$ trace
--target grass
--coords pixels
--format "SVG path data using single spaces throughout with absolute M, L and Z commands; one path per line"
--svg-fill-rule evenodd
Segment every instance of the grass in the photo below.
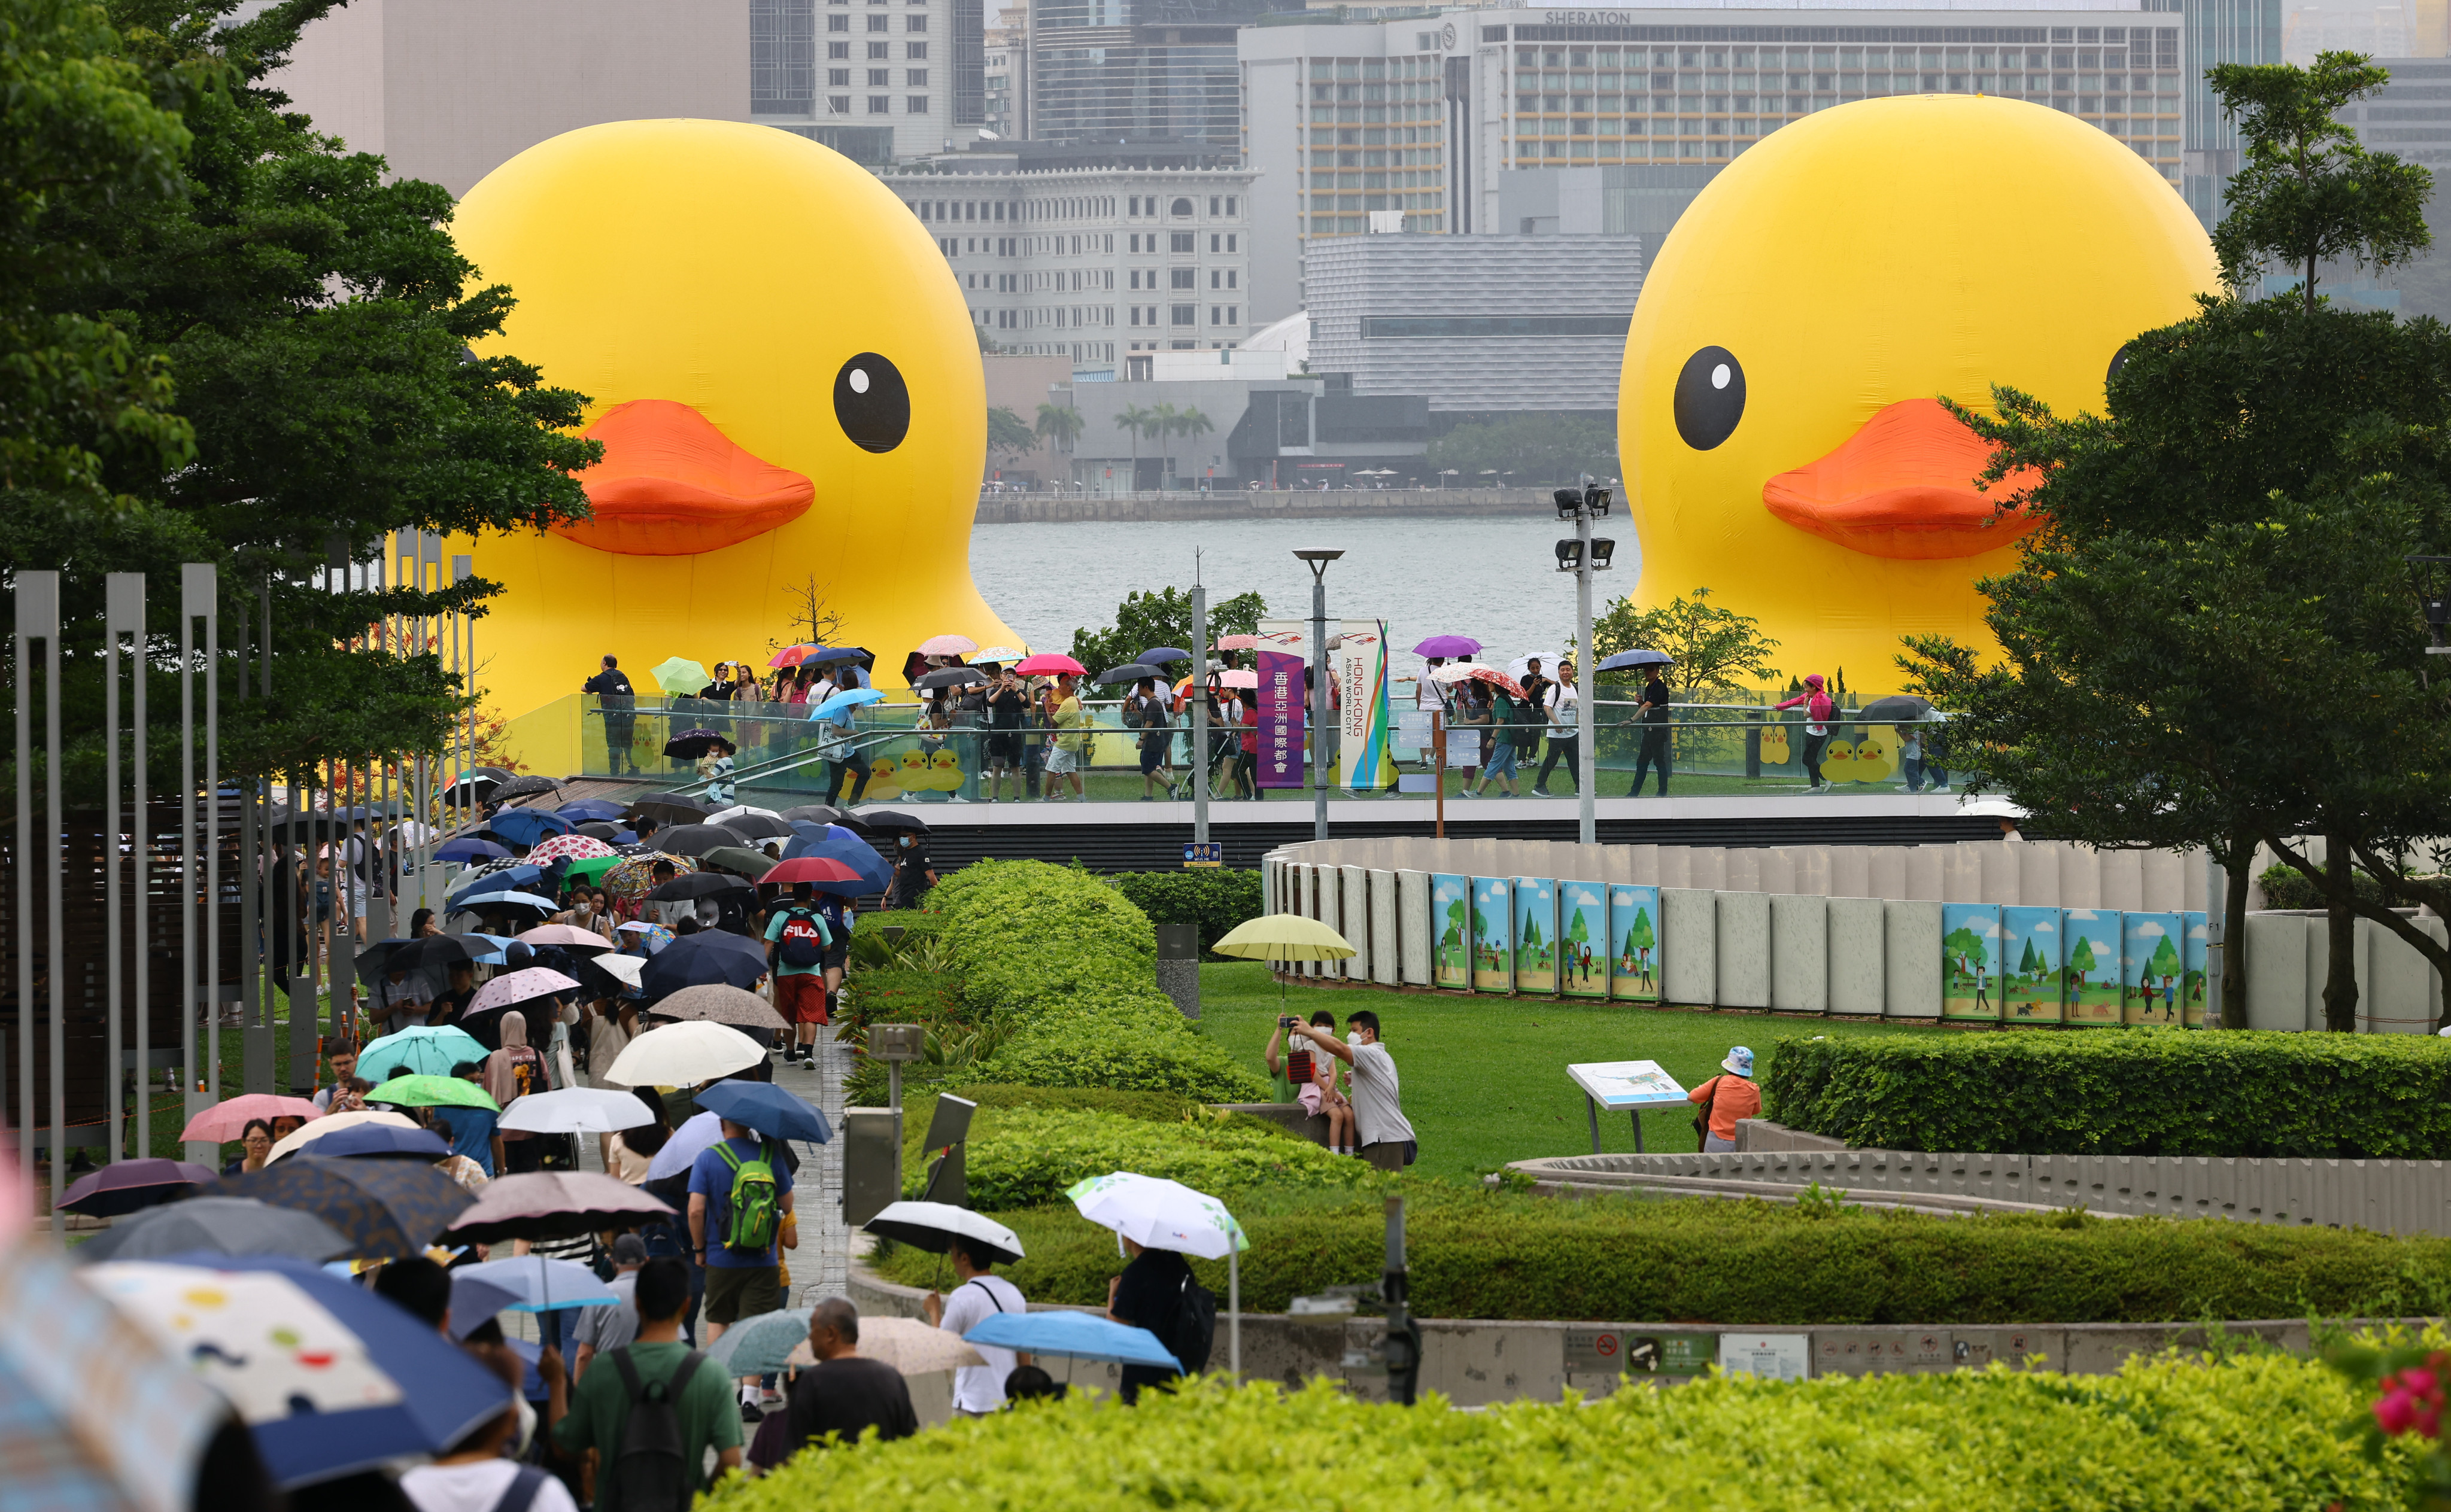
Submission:
M 1603 1003 L 1352 987 L 1287 987 L 1284 1011 L 1304 1017 L 1323 1008 L 1339 1018 L 1366 1007 L 1381 1015 L 1385 1042 L 1400 1067 L 1404 1110 L 1422 1144 L 1415 1173 L 1468 1177 L 1519 1159 L 1591 1152 L 1585 1098 L 1565 1074 L 1568 1063 L 1629 1059 L 1653 1059 L 1689 1089 L 1711 1077 L 1731 1045 L 1747 1044 L 1765 1064 L 1774 1042 L 1786 1037 L 1943 1034 L 1951 1031 L 1891 1024 L 1701 1010 L 1652 1009 Z M 1279 1011 L 1279 990 L 1262 963 L 1202 965 L 1202 1028 L 1263 1074 L 1263 1055 Z M 1656 1153 L 1696 1150 L 1691 1113 L 1671 1108 L 1643 1115 L 1644 1148 Z M 1630 1115 L 1602 1114 L 1601 1147 L 1611 1153 L 1634 1151 Z

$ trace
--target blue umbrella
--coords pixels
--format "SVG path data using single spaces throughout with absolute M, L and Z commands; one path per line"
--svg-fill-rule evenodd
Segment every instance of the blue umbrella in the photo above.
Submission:
M 1027 1352 L 1179 1370 L 1179 1360 L 1148 1330 L 1125 1325 L 1088 1312 L 1063 1310 L 1000 1313 L 985 1319 L 964 1335 L 965 1342 Z
M 406 1129 L 385 1124 L 367 1123 L 342 1130 L 313 1141 L 313 1153 L 329 1158 L 355 1157 L 383 1157 L 415 1159 L 432 1163 L 450 1154 L 450 1145 L 431 1130 Z
M 458 1267 L 449 1271 L 451 1281 L 449 1324 L 453 1338 L 461 1340 L 503 1310 L 512 1308 L 519 1300 L 519 1293 L 505 1284 L 474 1278 L 468 1275 L 469 1267 Z
M 451 1026 L 412 1025 L 396 1033 L 378 1037 L 365 1045 L 359 1058 L 357 1074 L 378 1084 L 400 1075 L 450 1075 L 456 1065 L 469 1060 L 483 1061 L 489 1054 L 479 1041 L 463 1030 Z
M 255 1198 L 275 1207 L 312 1213 L 351 1241 L 351 1258 L 387 1259 L 417 1255 L 476 1200 L 453 1180 L 429 1165 L 403 1161 L 333 1159 L 312 1154 L 293 1154 L 258 1172 L 225 1177 L 212 1191 L 214 1194 Z
M 338 1402 L 301 1404 L 274 1389 L 232 1390 L 272 1480 L 284 1489 L 369 1469 L 394 1459 L 438 1453 L 506 1408 L 509 1393 L 498 1377 L 430 1326 L 382 1296 L 307 1263 L 265 1256 L 234 1257 L 209 1253 L 170 1256 L 167 1263 L 226 1272 L 234 1279 L 269 1274 L 283 1285 L 269 1296 L 233 1289 L 232 1312 L 215 1331 L 255 1342 L 250 1350 L 217 1349 L 202 1333 L 189 1351 L 200 1356 L 209 1348 L 233 1386 L 261 1370 L 275 1386 L 289 1372 L 311 1380 L 313 1370 L 300 1371 L 274 1341 L 295 1319 L 280 1314 L 281 1298 L 303 1293 L 345 1330 L 369 1367 L 398 1390 L 393 1400 L 367 1407 Z M 82 1279 L 127 1312 L 156 1314 L 166 1289 L 158 1272 L 106 1264 L 83 1270 Z M 276 1310 L 257 1316 L 247 1309 L 268 1305 Z
M 472 961 L 484 964 L 501 965 L 507 963 L 506 948 L 516 941 L 514 937 L 505 937 L 473 931 L 458 938 L 470 943 Z M 477 948 L 480 941 L 486 947 L 480 954 Z
M 803 823 L 794 824 L 794 840 L 784 849 L 783 860 L 814 857 L 837 861 L 859 872 L 867 892 L 881 891 L 892 883 L 892 868 L 870 843 L 845 827 Z M 845 896 L 858 896 L 862 894 L 846 892 Z
M 743 988 L 751 987 L 770 970 L 760 944 L 722 930 L 711 930 L 676 939 L 650 959 L 641 975 L 641 989 L 648 1006 L 686 986 L 718 983 Z
M 881 701 L 885 695 L 881 690 L 872 688 L 863 688 L 837 692 L 831 696 L 810 712 L 809 720 L 828 719 L 861 706 Z
M 626 806 L 608 799 L 577 799 L 558 805 L 554 811 L 570 819 L 575 823 L 618 821 L 627 810 Z
M 864 659 L 872 653 L 861 648 L 837 648 L 816 647 L 804 655 L 801 660 L 803 665 L 828 664 Z
M 570 833 L 578 821 L 549 809 L 529 806 L 503 809 L 487 818 L 483 827 L 512 843 L 533 846 L 547 836 Z
M 832 1130 L 822 1112 L 794 1094 L 772 1083 L 729 1080 L 716 1082 L 701 1091 L 696 1099 L 700 1109 L 713 1112 L 720 1118 L 749 1128 L 767 1137 L 823 1143 L 831 1141 Z
M 509 858 L 512 853 L 504 846 L 475 837 L 461 837 L 445 843 L 437 847 L 435 853 L 436 859 L 451 862 L 467 862 Z
M 745 1319 L 729 1328 L 707 1350 L 707 1359 L 725 1375 L 734 1378 L 775 1372 L 788 1368 L 790 1355 L 808 1339 L 813 1308 L 775 1311 Z
M 1648 649 L 1636 649 L 1616 654 L 1603 659 L 1596 665 L 1595 671 L 1604 671 L 1669 665 L 1673 664 L 1673 658 L 1659 651 Z
M 540 883 L 543 878 L 543 868 L 525 864 L 483 872 L 464 878 L 458 882 L 456 894 L 446 899 L 445 912 L 454 911 L 459 907 L 461 899 L 478 897 L 489 892 L 521 888 Z
M 534 1253 L 457 1268 L 454 1272 L 456 1301 L 458 1278 L 463 1276 L 509 1290 L 517 1300 L 504 1305 L 513 1310 L 538 1312 L 587 1306 L 617 1304 L 620 1301 L 588 1267 Z

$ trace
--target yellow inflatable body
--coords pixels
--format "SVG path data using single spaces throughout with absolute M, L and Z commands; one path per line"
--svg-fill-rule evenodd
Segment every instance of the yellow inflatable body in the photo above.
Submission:
M 606 459 L 583 476 L 598 518 L 559 532 L 457 542 L 483 575 L 507 585 L 479 630 L 482 685 L 494 708 L 515 716 L 576 691 L 607 652 L 649 693 L 648 669 L 666 658 L 766 663 L 772 641 L 789 645 L 809 585 L 843 621 L 843 639 L 876 651 L 880 684 L 897 683 L 903 653 L 937 633 L 1018 644 L 973 588 L 968 555 L 986 427 L 983 368 L 963 298 L 928 232 L 875 177 L 816 143 L 760 125 L 658 119 L 585 127 L 539 144 L 486 176 L 459 206 L 454 234 L 485 281 L 508 284 L 518 300 L 500 348 L 539 365 L 547 381 L 589 395 L 588 433 L 606 442 Z
M 1996 498 L 1973 489 L 1987 449 L 1934 401 L 1938 396 L 1988 412 L 1994 382 L 2037 395 L 2062 414 L 2102 410 L 2104 383 L 2126 341 L 2195 313 L 2194 294 L 2218 288 L 2217 261 L 2198 222 L 2167 182 L 2116 140 L 2072 117 L 2022 102 L 1946 94 L 1846 104 L 1784 127 L 1732 163 L 1691 204 L 1651 263 L 1627 339 L 1618 419 L 1626 494 L 1642 551 L 1637 602 L 1653 607 L 1701 586 L 1716 604 L 1755 616 L 1783 646 L 1772 659 L 1786 676 L 1846 669 L 1853 687 L 1894 688 L 1901 634 L 1938 632 L 1990 649 L 1976 580 L 2012 568 L 2018 520 L 1991 522 Z

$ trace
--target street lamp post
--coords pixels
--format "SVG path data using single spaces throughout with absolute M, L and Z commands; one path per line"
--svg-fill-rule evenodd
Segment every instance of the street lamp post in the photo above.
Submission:
M 1324 842 L 1328 837 L 1326 766 L 1327 738 L 1330 720 L 1330 677 L 1325 654 L 1328 647 L 1324 579 L 1327 564 L 1343 556 L 1343 551 L 1298 551 L 1293 553 L 1310 568 L 1314 580 L 1311 647 L 1312 652 L 1312 690 L 1310 722 L 1311 775 L 1314 793 L 1315 839 Z
M 1592 643 L 1592 573 L 1611 569 L 1614 539 L 1593 537 L 1592 520 L 1609 513 L 1611 490 L 1590 485 L 1587 474 L 1582 487 L 1557 490 L 1553 496 L 1559 519 L 1575 521 L 1577 537 L 1558 542 L 1555 549 L 1560 572 L 1573 572 L 1577 580 L 1578 689 L 1577 766 L 1579 843 L 1596 844 L 1597 721 L 1594 699 L 1597 654 Z

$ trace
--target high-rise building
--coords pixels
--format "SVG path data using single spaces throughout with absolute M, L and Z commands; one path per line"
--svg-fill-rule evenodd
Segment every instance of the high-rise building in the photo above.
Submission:
M 1066 142 L 1108 142 L 1128 138 L 1172 138 L 1218 148 L 1239 148 L 1241 131 L 1236 28 L 1254 22 L 1273 8 L 1273 0 L 1031 0 L 1027 16 L 1029 98 L 1028 134 L 1036 139 Z
M 971 137 L 985 123 L 985 11 L 982 0 L 750 0 L 753 119 L 815 138 L 862 162 L 876 165 L 944 151 Z
M 1980 9 L 1747 10 L 1713 6 L 1563 10 L 1486 10 L 1395 20 L 1253 27 L 1241 32 L 1245 158 L 1254 168 L 1254 317 L 1268 321 L 1304 307 L 1303 253 L 1319 239 L 1363 235 L 1373 216 L 1401 216 L 1405 230 L 1454 233 L 1520 232 L 1500 220 L 1501 172 L 1587 167 L 1714 168 L 1789 122 L 1845 102 L 1899 93 L 1976 92 L 2022 97 L 2077 115 L 2126 142 L 2179 188 L 2182 176 L 2183 17 L 2108 0 L 2101 4 L 1995 5 Z M 2279 0 L 2189 0 L 2189 4 L 2278 5 Z
M 2206 71 L 2220 64 L 2276 64 L 2283 61 L 2282 0 L 2184 0 L 2186 66 L 2185 167 L 2182 188 L 2188 204 L 2207 227 L 2217 225 L 2226 210 L 2222 188 L 2239 166 L 2239 136 L 2210 90 Z M 2156 0 L 2175 10 L 2182 0 Z

